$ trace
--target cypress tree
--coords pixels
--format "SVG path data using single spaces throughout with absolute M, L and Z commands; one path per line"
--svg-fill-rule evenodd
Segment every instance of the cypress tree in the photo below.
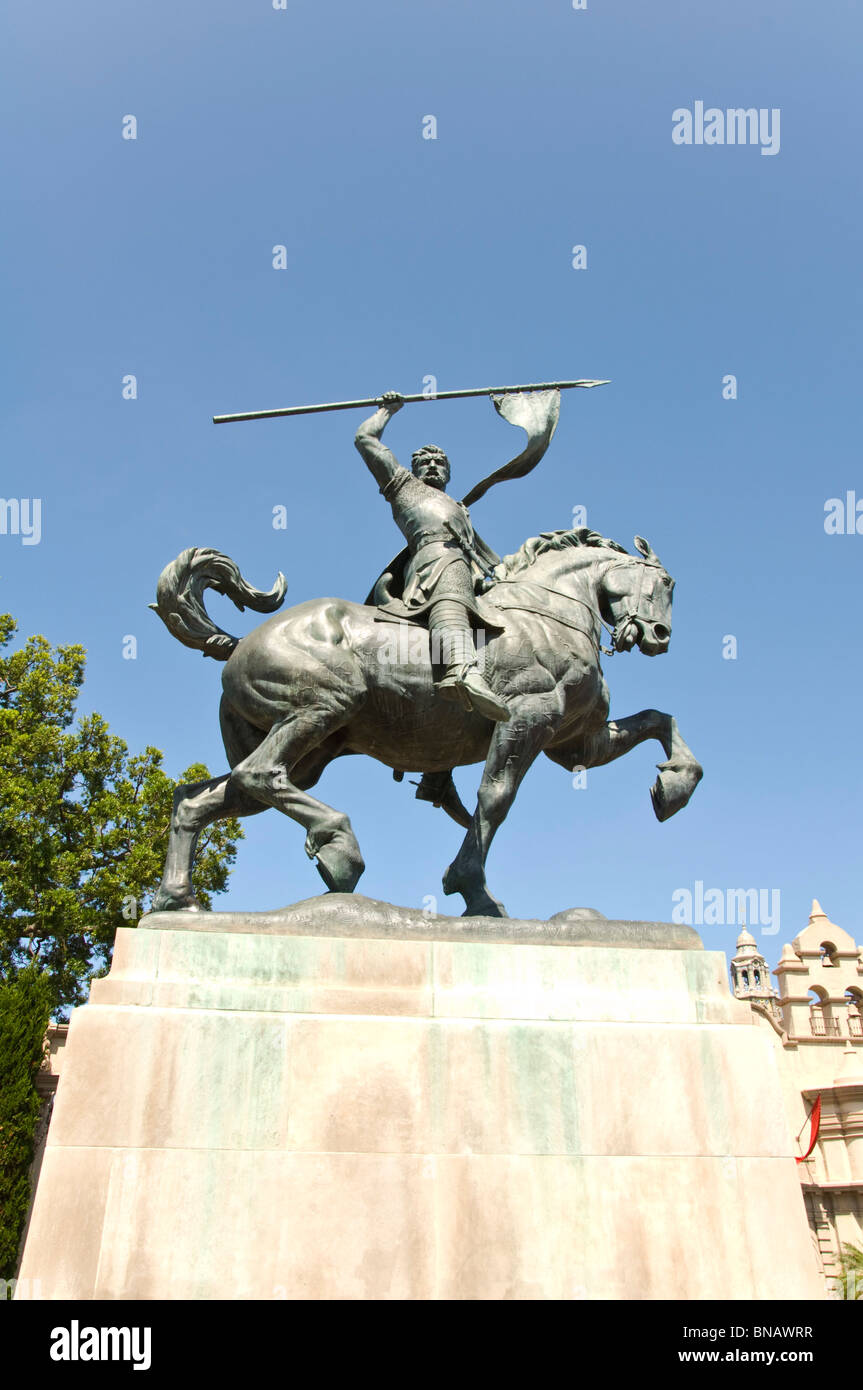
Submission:
M 13 977 L 0 977 L 0 1278 L 8 1280 L 14 1277 L 20 1241 L 30 1198 L 29 1168 L 33 1157 L 35 1132 L 42 1103 L 34 1084 L 43 1058 L 44 1038 L 50 1016 L 53 991 L 48 977 L 33 966 L 28 966 Z

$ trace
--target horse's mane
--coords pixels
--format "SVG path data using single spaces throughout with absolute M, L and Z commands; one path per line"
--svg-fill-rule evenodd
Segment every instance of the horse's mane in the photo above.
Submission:
M 604 547 L 623 554 L 628 553 L 623 546 L 613 540 L 602 536 L 586 527 L 580 527 L 575 529 L 546 532 L 526 540 L 514 554 L 505 557 L 495 571 L 495 577 L 499 579 L 509 578 L 529 567 L 541 556 L 546 553 L 576 546 Z

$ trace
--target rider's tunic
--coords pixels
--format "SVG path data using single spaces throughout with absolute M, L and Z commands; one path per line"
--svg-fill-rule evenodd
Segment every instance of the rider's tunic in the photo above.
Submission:
M 475 535 L 465 506 L 443 491 L 430 487 L 401 466 L 397 466 L 395 473 L 380 491 L 391 506 L 395 521 L 407 541 L 410 557 L 405 570 L 405 580 L 402 602 L 409 608 L 425 605 L 433 595 L 448 567 L 461 560 L 467 569 Z M 465 575 L 468 596 L 472 594 L 469 576 Z M 461 585 L 445 584 L 445 589 L 461 589 Z

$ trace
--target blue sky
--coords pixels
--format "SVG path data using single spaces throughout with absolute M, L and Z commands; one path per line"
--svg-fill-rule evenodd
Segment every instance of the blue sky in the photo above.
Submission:
M 134 749 L 157 744 L 172 774 L 194 759 L 224 770 L 217 718 L 221 669 L 179 646 L 148 609 L 160 569 L 186 545 L 215 546 L 235 558 L 250 581 L 267 588 L 282 568 L 292 602 L 331 593 L 359 599 L 400 542 L 390 514 L 351 444 L 359 414 L 213 427 L 212 414 L 419 389 L 429 373 L 442 389 L 583 376 L 612 378 L 602 391 L 567 393 L 550 453 L 529 479 L 497 487 L 473 509 L 476 528 L 502 554 L 586 506 L 590 525 L 630 546 L 634 532 L 648 537 L 677 581 L 671 652 L 652 662 L 636 653 L 605 662 L 615 716 L 653 705 L 675 714 L 706 775 L 689 808 L 660 827 L 647 797 L 661 751 L 652 744 L 589 776 L 585 791 L 544 759 L 531 772 L 489 858 L 489 883 L 513 915 L 542 917 L 583 904 L 612 916 L 669 919 L 675 890 L 695 886 L 781 890 L 781 930 L 763 942 L 770 956 L 805 923 L 812 894 L 858 941 L 861 801 L 859 714 L 861 535 L 826 535 L 824 502 L 863 486 L 859 432 L 860 8 L 728 0 L 722 6 L 540 3 L 334 4 L 152 0 L 147 6 L 89 0 L 84 7 L 19 5 L 9 17 L 2 87 L 4 220 L 3 497 L 43 499 L 41 544 L 0 534 L 2 602 L 28 631 L 89 649 L 82 708 L 99 710 Z M 318 794 L 350 814 L 368 865 L 360 891 L 399 903 L 462 910 L 439 886 L 462 832 L 378 764 L 349 758 L 326 773 Z M 459 494 L 518 449 L 521 437 L 482 400 L 406 407 L 387 435 L 401 459 L 430 439 L 448 449 Z M 300 829 L 274 812 L 249 821 L 224 907 L 271 908 L 320 890 Z M 672 111 L 695 104 L 781 110 L 781 149 L 673 144 Z M 215 619 L 242 633 L 253 623 L 213 595 Z M 704 927 L 706 945 L 728 948 L 736 927 Z M 138 377 L 138 400 L 121 399 L 125 374 Z M 573 245 L 587 246 L 587 269 L 571 268 Z M 122 659 L 124 635 L 138 637 L 138 659 Z M 125 115 L 137 117 L 138 139 L 120 138 Z M 272 247 L 287 247 L 287 270 L 272 269 Z M 287 531 L 271 527 L 276 505 L 288 507 Z M 437 140 L 421 138 L 425 115 L 437 117 Z M 721 657 L 726 634 L 738 638 L 737 660 Z M 738 399 L 723 400 L 722 380 L 737 376 Z M 458 774 L 467 799 L 479 768 Z

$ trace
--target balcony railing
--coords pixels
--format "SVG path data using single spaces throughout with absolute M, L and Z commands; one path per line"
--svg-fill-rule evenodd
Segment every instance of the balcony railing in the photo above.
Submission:
M 833 1036 L 841 1036 L 840 1024 L 838 1018 L 826 1017 L 822 1015 L 812 1014 L 810 1017 L 811 1034 L 816 1037 Z
M 849 1035 L 853 1038 L 863 1038 L 863 1019 L 860 1015 L 848 1014 L 848 1027 Z

